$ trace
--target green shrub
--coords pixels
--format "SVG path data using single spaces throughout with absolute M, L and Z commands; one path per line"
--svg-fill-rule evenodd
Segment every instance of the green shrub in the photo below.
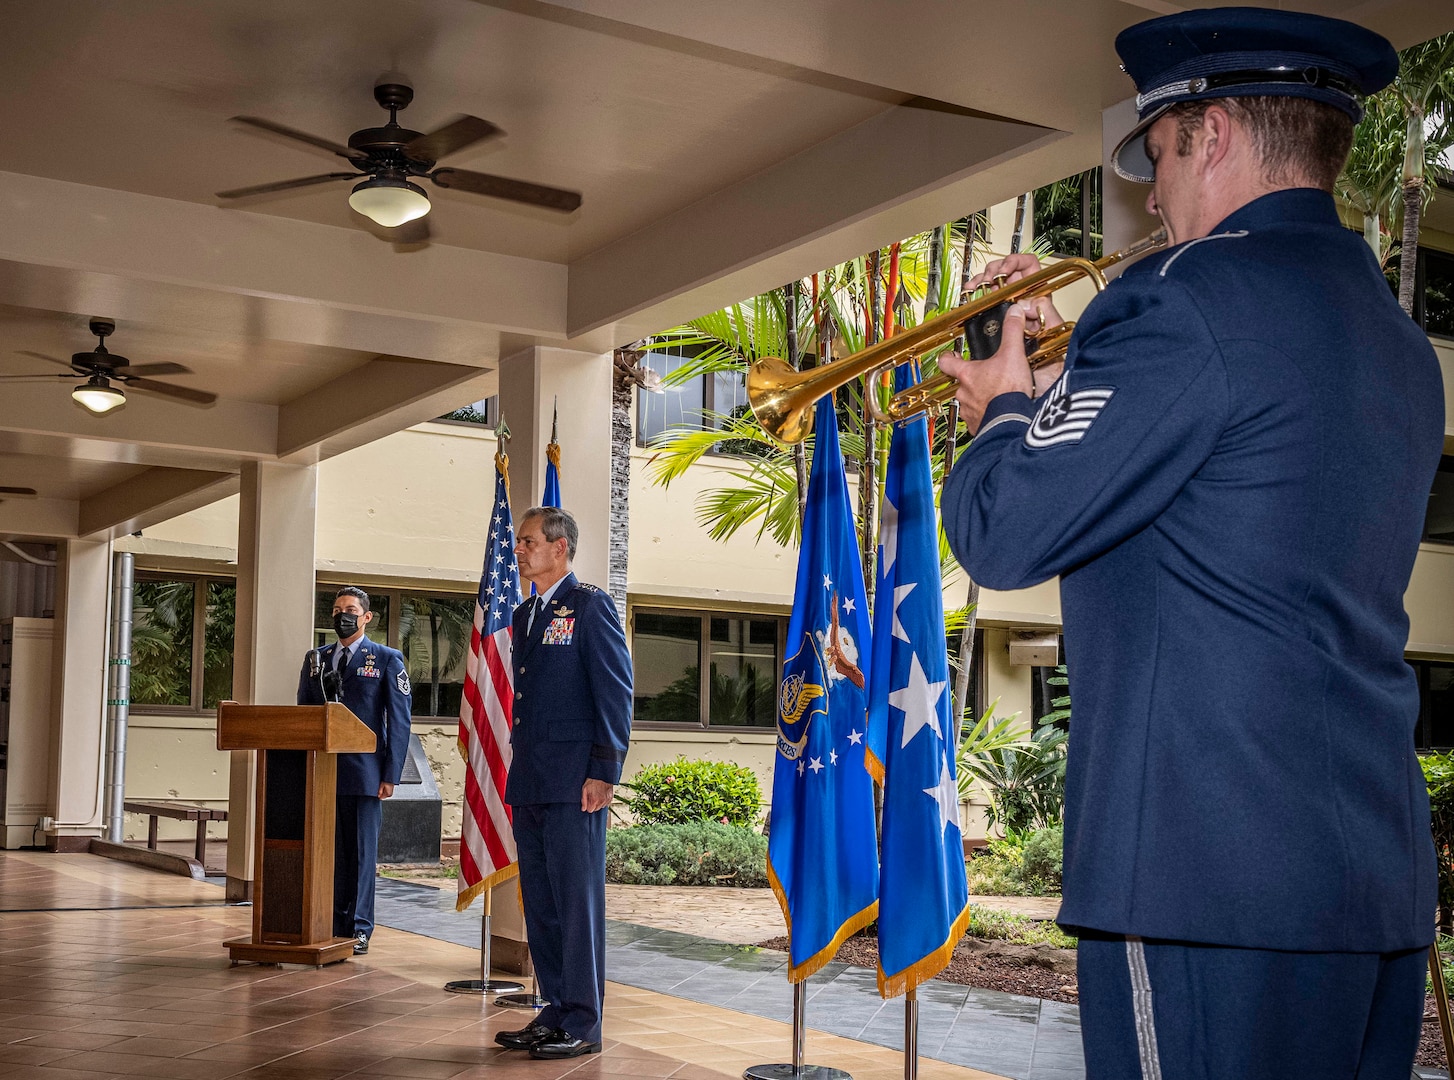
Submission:
M 638 825 L 675 824 L 710 822 L 749 828 L 755 824 L 762 802 L 761 790 L 755 773 L 749 768 L 728 762 L 689 760 L 679 757 L 675 761 L 643 766 L 629 782 L 619 785 L 630 793 L 620 798 Z
M 1437 859 L 1438 895 L 1438 924 L 1440 932 L 1447 935 L 1454 932 L 1454 753 L 1432 753 L 1421 756 L 1420 761 L 1427 783 L 1432 813 L 1433 836 Z
M 981 895 L 1037 896 L 1054 895 L 1060 893 L 1063 853 L 1063 829 L 1059 825 L 1030 832 L 1010 831 L 1004 839 L 991 838 L 986 848 L 972 857 L 966 865 L 970 893 Z
M 682 824 L 659 824 L 607 829 L 606 837 L 606 880 L 611 883 L 661 885 L 713 885 L 739 887 L 766 887 L 767 838 L 751 829 L 711 822 L 694 822 Z
M 972 904 L 967 932 L 968 936 L 991 940 L 1003 940 L 1014 944 L 1031 945 L 1044 943 L 1059 948 L 1076 948 L 1077 939 L 1066 934 L 1052 921 L 1031 919 L 1027 917 L 980 907 Z

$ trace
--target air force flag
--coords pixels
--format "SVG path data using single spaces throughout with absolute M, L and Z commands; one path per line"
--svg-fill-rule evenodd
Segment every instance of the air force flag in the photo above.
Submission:
M 790 982 L 806 979 L 830 960 L 842 941 L 875 919 L 878 881 L 872 780 L 865 766 L 866 665 L 870 635 L 860 556 L 849 501 L 832 400 L 831 394 L 817 405 L 816 434 L 793 606 L 779 691 L 778 730 L 767 873 L 784 912 L 790 933 Z

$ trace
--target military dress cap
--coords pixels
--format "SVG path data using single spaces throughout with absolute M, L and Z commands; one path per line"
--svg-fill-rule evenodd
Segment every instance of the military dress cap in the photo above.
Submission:
M 1387 86 L 1397 74 L 1399 59 L 1391 44 L 1380 35 L 1350 22 L 1316 15 L 1257 8 L 1209 8 L 1183 12 L 1139 23 L 1119 33 L 1115 47 L 1137 88 L 1138 123 L 1116 148 L 1111 158 L 1116 172 L 1127 180 L 1150 183 L 1155 171 L 1143 145 L 1149 127 L 1175 103 L 1233 96 L 1296 96 L 1321 101 L 1343 110 L 1356 121 L 1362 118 L 1362 98 Z

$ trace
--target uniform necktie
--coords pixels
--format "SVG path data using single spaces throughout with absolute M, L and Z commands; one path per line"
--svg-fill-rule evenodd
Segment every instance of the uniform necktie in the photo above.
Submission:
M 531 607 L 527 623 L 527 634 L 533 633 L 533 625 L 537 615 L 543 606 L 542 597 L 538 594 L 532 598 Z

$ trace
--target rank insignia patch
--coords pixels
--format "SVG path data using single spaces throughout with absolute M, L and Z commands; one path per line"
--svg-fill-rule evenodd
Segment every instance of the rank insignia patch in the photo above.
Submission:
M 1036 449 L 1079 442 L 1114 393 L 1113 387 L 1094 387 L 1066 393 L 1063 378 L 1055 383 L 1042 403 L 1025 435 L 1026 446 Z
M 552 619 L 544 632 L 542 643 L 547 645 L 554 644 L 563 645 L 570 644 L 573 638 L 574 618 L 557 617 Z
M 407 694 L 411 694 L 411 686 L 406 671 L 402 670 L 396 675 L 396 684 L 400 692 Z

